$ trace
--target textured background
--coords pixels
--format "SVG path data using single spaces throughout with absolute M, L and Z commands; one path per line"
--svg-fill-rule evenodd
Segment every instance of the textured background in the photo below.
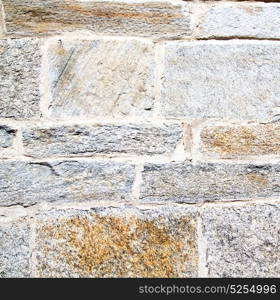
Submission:
M 280 2 L 231 1 L 131 0 L 0 0 L 0 277 L 280 277 Z

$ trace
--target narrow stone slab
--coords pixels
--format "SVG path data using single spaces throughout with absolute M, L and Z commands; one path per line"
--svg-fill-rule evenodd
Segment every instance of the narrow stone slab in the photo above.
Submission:
M 170 163 L 168 164 L 148 164 L 144 166 L 143 177 L 143 183 L 141 189 L 140 200 L 145 203 L 162 202 L 176 202 L 195 203 L 207 201 L 232 200 L 238 200 L 265 197 L 280 196 L 280 165 L 271 165 L 223 164 L 203 164 L 193 165 L 185 163 Z
M 15 278 L 30 277 L 31 270 L 30 265 L 31 252 L 29 247 L 30 237 L 30 226 L 24 218 L 21 218 L 17 220 L 12 222 L 0 222 L 0 278 Z
M 6 39 L 0 40 L 0 118 L 12 118 L 23 119 L 39 117 L 40 113 L 39 109 L 40 93 L 39 87 L 40 81 L 41 53 L 38 40 L 24 38 L 22 39 Z
M 161 95 L 162 111 L 163 116 L 174 117 L 207 118 L 213 117 L 242 120 L 266 120 L 272 117 L 273 109 L 280 105 L 279 95 L 280 91 L 279 81 L 280 77 L 279 65 L 280 59 L 280 49 L 277 42 L 259 41 L 207 41 L 205 42 L 174 42 L 168 44 L 165 49 L 165 57 Z
M 164 37 L 175 37 L 188 36 L 190 33 L 190 13 L 188 7 L 183 3 L 178 3 L 174 4 L 169 1 L 122 1 L 86 1 L 64 0 L 46 0 L 42 1 L 32 0 L 2 0 L 5 10 L 7 29 L 9 33 L 42 34 L 69 31 L 74 31 L 78 29 L 83 29 L 90 30 L 94 33 L 112 35 Z
M 197 38 L 239 38 L 280 39 L 280 3 L 267 4 L 255 2 L 253 3 L 236 3 L 232 2 L 230 3 L 217 3 L 203 6 L 202 9 L 206 11 L 201 16 L 199 25 L 197 29 Z
M 167 207 L 151 209 L 137 209 L 124 207 L 122 208 L 97 208 L 89 211 L 69 210 L 53 210 L 38 216 L 37 221 L 36 255 L 38 264 L 37 272 L 40 277 L 196 277 L 198 273 L 198 255 L 196 210 L 192 209 Z
M 280 202 L 273 204 L 257 204 L 239 207 L 207 207 L 202 215 L 203 229 L 203 233 L 206 245 L 206 265 L 209 277 L 260 277 L 258 278 L 267 277 L 272 278 L 279 277 L 280 271 L 280 259 L 279 255 L 280 239 L 279 235 L 280 227 Z
M 33 205 L 40 202 L 69 201 L 79 202 L 95 200 L 98 201 L 122 201 L 127 202 L 131 201 L 131 191 L 134 178 L 134 167 L 125 164 L 100 162 L 85 161 L 81 162 L 77 161 L 30 162 L 20 161 L 9 161 L 0 163 L 0 206 L 9 206 L 18 204 L 26 206 Z
M 182 129 L 180 125 L 173 124 L 169 125 L 164 124 L 160 125 L 144 124 L 139 124 L 117 125 L 110 125 L 72 126 L 65 126 L 46 128 L 31 128 L 23 130 L 23 142 L 25 154 L 34 157 L 39 157 L 77 155 L 106 154 L 135 154 L 140 155 L 169 154 L 173 153 L 178 143 L 182 137 Z M 1 141 L 1 126 L 0 128 L 0 143 Z
M 73 117 L 94 118 L 129 116 L 151 116 L 153 110 L 154 98 L 154 72 L 155 68 L 153 43 L 145 42 L 133 39 L 121 40 L 66 40 L 54 40 L 50 45 L 48 51 L 50 93 L 52 98 L 50 108 L 50 115 L 57 118 L 69 118 Z
M 200 150 L 205 155 L 217 158 L 237 158 L 244 159 L 252 157 L 259 157 L 265 155 L 280 155 L 280 126 L 277 122 L 273 124 L 256 124 L 240 125 L 236 124 L 230 125 L 216 125 L 218 126 L 212 125 L 206 126 L 202 131 L 200 135 L 201 139 Z

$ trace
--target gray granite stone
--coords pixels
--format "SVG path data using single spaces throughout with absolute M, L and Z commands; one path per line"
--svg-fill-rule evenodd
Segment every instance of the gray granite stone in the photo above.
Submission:
M 98 201 L 122 201 L 127 202 L 131 200 L 131 191 L 134 178 L 134 167 L 119 163 L 113 163 L 85 161 L 81 162 L 77 161 L 30 162 L 20 161 L 8 161 L 0 163 L 0 206 L 9 206 L 18 204 L 27 206 L 42 202 L 67 201 L 79 202 L 95 200 Z
M 239 200 L 251 198 L 273 197 L 280 195 L 280 166 L 276 164 L 274 165 L 230 164 L 219 164 L 201 163 L 196 165 L 192 165 L 187 163 L 170 163 L 166 164 L 148 164 L 144 166 L 143 177 L 143 182 L 141 188 L 140 202 L 178 202 L 195 203 L 208 201 L 231 200 Z
M 30 226 L 24 218 L 22 218 L 12 222 L 0 222 L 0 277 L 5 278 L 9 278 L 30 277 L 30 264 L 31 252 L 29 247 L 30 233 Z
M 238 207 L 210 207 L 206 208 L 202 216 L 203 222 L 203 233 L 206 244 L 206 262 L 209 274 L 207 276 L 212 277 L 280 277 L 280 258 L 279 254 L 280 246 L 280 202 L 273 204 L 257 204 Z
M 40 53 L 39 41 L 33 39 L 24 38 L 20 39 L 10 39 L 0 40 L 0 118 L 12 118 L 23 119 L 39 117 L 40 113 L 39 109 L 40 93 L 39 87 L 40 81 L 41 51 Z

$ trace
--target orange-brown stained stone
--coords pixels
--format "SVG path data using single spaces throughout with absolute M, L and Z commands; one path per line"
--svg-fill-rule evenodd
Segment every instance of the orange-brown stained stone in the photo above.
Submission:
M 217 156 L 224 158 L 235 158 L 233 157 L 243 158 L 262 155 L 280 155 L 280 124 L 256 124 L 258 125 L 238 126 L 210 126 L 203 129 L 201 133 L 201 151 L 206 154 Z
M 38 262 L 38 276 L 45 277 L 192 277 L 197 275 L 198 254 L 196 236 L 196 218 L 194 210 L 178 209 L 173 210 L 169 208 L 153 210 L 138 210 L 126 208 L 122 209 L 99 209 L 89 212 L 75 211 L 70 213 L 61 211 L 52 212 L 49 216 L 40 217 L 39 226 L 37 232 L 37 238 L 38 250 L 37 254 Z
M 46 0 L 42 1 L 32 0 L 3 0 L 5 11 L 8 32 L 13 33 L 34 33 L 38 34 L 54 32 L 69 31 L 80 29 L 89 29 L 96 33 L 109 34 L 119 34 L 149 36 L 175 36 L 188 35 L 190 32 L 190 15 L 182 3 L 176 5 L 166 1 L 161 2 L 157 1 L 134 3 L 128 3 L 120 1 L 109 2 L 107 1 L 97 1 L 83 2 L 72 0 Z

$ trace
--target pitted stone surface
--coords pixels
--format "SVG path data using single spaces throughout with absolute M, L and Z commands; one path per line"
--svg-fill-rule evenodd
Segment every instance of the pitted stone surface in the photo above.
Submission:
M 5 278 L 9 278 L 30 277 L 30 265 L 31 251 L 29 247 L 30 237 L 30 226 L 24 218 L 22 218 L 12 222 L 0 222 L 0 277 Z
M 40 93 L 39 87 L 40 83 L 41 54 L 38 40 L 22 38 L 24 39 L 10 39 L 0 40 L 0 110 L 0 117 L 5 118 L 13 118 L 22 119 L 39 117 L 40 113 L 39 109 Z
M 257 204 L 239 207 L 212 207 L 206 208 L 202 216 L 203 228 L 203 233 L 206 243 L 206 262 L 208 270 L 208 276 L 213 277 L 279 277 L 280 271 L 280 259 L 279 255 L 280 243 L 280 238 L 279 234 L 280 228 L 280 202 L 273 204 Z

